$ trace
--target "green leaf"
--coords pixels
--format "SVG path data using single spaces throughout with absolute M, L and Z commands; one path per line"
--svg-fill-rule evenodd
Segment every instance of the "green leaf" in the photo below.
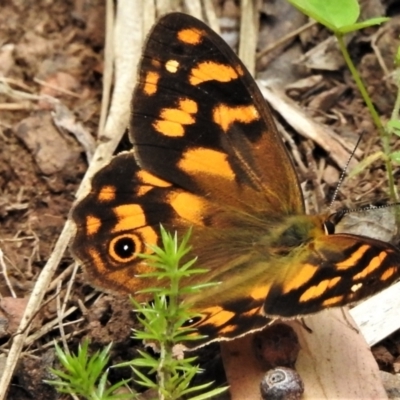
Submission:
M 400 121 L 395 119 L 392 119 L 387 122 L 387 127 L 391 133 L 393 133 L 397 135 L 398 136 L 400 136 Z
M 140 379 L 135 379 L 136 382 L 140 384 L 149 388 L 157 388 L 157 385 L 139 370 L 133 367 L 132 368 L 132 369 L 139 378 Z
M 349 179 L 357 175 L 363 171 L 371 164 L 374 162 L 379 159 L 384 158 L 384 154 L 381 150 L 377 152 L 372 154 L 367 157 L 357 164 L 355 168 L 350 171 L 349 176 L 348 174 Z
M 305 14 L 324 25 L 329 29 L 333 31 L 337 31 L 343 27 L 355 24 L 360 14 L 360 8 L 357 0 L 288 0 L 291 4 Z
M 400 45 L 397 49 L 397 51 L 395 57 L 395 64 L 397 68 L 400 64 Z
M 360 22 L 339 28 L 338 31 L 343 34 L 363 29 L 371 26 L 378 25 L 389 20 L 390 20 L 390 18 L 384 17 L 376 17 L 378 18 L 374 18 L 361 22 Z
M 395 162 L 399 164 L 400 164 L 400 151 L 394 151 L 396 152 L 391 153 L 389 157 Z
M 217 388 L 206 393 L 192 397 L 188 400 L 204 400 L 209 399 L 225 392 L 228 390 L 228 387 L 223 387 L 221 388 Z M 201 385 L 205 387 L 207 386 L 205 385 Z

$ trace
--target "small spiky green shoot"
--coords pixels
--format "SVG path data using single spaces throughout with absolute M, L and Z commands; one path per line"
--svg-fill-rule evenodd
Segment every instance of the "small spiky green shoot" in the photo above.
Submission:
M 133 399 L 133 394 L 114 394 L 116 390 L 128 383 L 128 381 L 121 381 L 110 387 L 107 382 L 108 372 L 106 368 L 109 360 L 109 355 L 112 344 L 110 343 L 107 347 L 91 356 L 88 353 L 89 340 L 85 340 L 79 347 L 76 355 L 62 350 L 56 343 L 55 348 L 58 359 L 64 370 L 62 371 L 58 369 L 50 368 L 50 370 L 57 378 L 53 380 L 45 380 L 46 383 L 54 386 L 58 392 L 74 395 L 81 396 L 89 400 L 112 400 Z
M 182 260 L 191 250 L 189 243 L 191 231 L 187 232 L 179 243 L 177 234 L 171 235 L 161 226 L 161 235 L 162 247 L 150 246 L 153 254 L 140 256 L 155 268 L 155 272 L 141 276 L 161 279 L 170 283 L 163 287 L 149 288 L 144 291 L 154 294 L 154 300 L 152 304 L 141 304 L 134 300 L 132 301 L 139 316 L 139 320 L 144 330 L 134 330 L 134 337 L 156 345 L 160 351 L 159 359 L 144 352 L 140 352 L 141 357 L 125 364 L 131 366 L 137 377 L 136 381 L 146 387 L 157 390 L 159 400 L 173 400 L 185 397 L 194 400 L 201 400 L 209 398 L 223 392 L 227 388 L 219 388 L 191 397 L 192 394 L 201 392 L 207 389 L 212 383 L 208 383 L 198 386 L 190 386 L 193 377 L 202 370 L 194 364 L 196 357 L 179 359 L 174 356 L 174 347 L 182 341 L 195 340 L 201 336 L 193 335 L 194 329 L 184 326 L 185 322 L 195 317 L 186 304 L 181 302 L 182 296 L 200 291 L 216 284 L 210 283 L 185 286 L 181 285 L 182 278 L 204 273 L 208 270 L 193 267 L 197 259 L 193 259 L 183 262 Z M 156 384 L 146 376 L 156 372 L 157 380 Z M 139 367 L 145 367 L 150 371 L 146 375 L 140 372 Z

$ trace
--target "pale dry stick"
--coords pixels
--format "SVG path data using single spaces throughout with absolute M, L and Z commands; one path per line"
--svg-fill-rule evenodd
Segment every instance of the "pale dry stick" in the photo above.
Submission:
M 16 79 L 8 77 L 5 77 L 1 76 L 0 78 L 0 82 L 5 82 L 9 85 L 13 85 L 22 89 L 26 92 L 30 92 L 32 93 L 35 91 L 32 89 L 23 82 L 23 81 Z
M 94 139 L 88 130 L 81 123 L 77 121 L 75 115 L 64 105 L 60 102 L 53 105 L 53 110 L 51 113 L 52 118 L 54 123 L 61 132 L 66 131 L 72 134 L 81 145 L 85 151 L 88 163 L 90 163 L 96 148 L 96 143 Z
M 327 165 L 326 158 L 321 158 L 318 163 L 317 174 L 317 179 L 320 184 L 321 184 L 322 178 L 323 180 L 323 175 Z
M 7 258 L 7 259 L 9 266 L 10 267 L 11 267 L 21 275 L 19 276 L 23 276 L 24 274 L 24 273 L 19 266 L 14 263 L 11 259 Z M 0 240 L 0 244 L 2 241 L 6 241 L 6 239 L 2 239 L 4 240 Z M 9 239 L 10 241 L 13 239 Z
M 39 238 L 31 227 L 29 229 L 32 234 L 33 238 L 34 236 L 34 241 L 32 250 L 29 256 L 28 261 L 26 267 L 25 274 L 29 274 L 29 277 L 33 275 L 32 271 L 32 267 L 35 256 L 38 257 L 35 259 L 39 259 L 38 255 L 40 251 L 40 240 Z
M 70 276 L 72 272 L 75 267 L 75 263 L 72 263 L 59 274 L 50 284 L 47 290 L 47 292 L 50 292 L 56 289 L 57 286 L 59 281 L 62 281 L 66 279 Z
M 77 304 L 80 311 L 82 315 L 83 316 L 87 316 L 89 311 L 88 309 L 82 301 L 82 300 L 78 298 L 77 300 Z M 102 297 L 102 293 L 94 302 L 95 303 L 98 299 Z
M 129 106 L 136 74 L 136 67 L 140 56 L 143 39 L 143 32 L 137 28 L 141 26 L 142 7 L 144 2 L 137 0 L 120 0 L 117 4 L 117 10 L 115 30 L 115 68 L 116 66 L 114 93 L 103 136 L 109 138 L 109 142 L 101 143 L 96 151 L 95 155 L 78 192 L 81 193 L 88 189 L 90 178 L 98 168 L 108 160 L 116 147 L 128 123 L 130 110 Z M 72 223 L 68 221 L 65 225 L 50 257 L 40 274 L 31 295 L 16 335 L 13 340 L 0 383 L 0 400 L 5 399 L 10 381 L 26 340 L 32 318 L 40 307 L 41 302 L 52 277 L 66 249 L 73 231 Z
M 48 322 L 44 325 L 38 330 L 33 333 L 32 335 L 28 336 L 25 342 L 25 345 L 28 346 L 32 344 L 39 339 L 51 331 L 55 330 L 57 326 L 58 322 L 58 318 L 54 318 L 54 319 Z M 71 306 L 69 309 L 64 312 L 64 318 L 67 317 L 78 310 L 79 306 Z M 96 292 L 92 292 L 92 293 L 85 297 L 85 301 L 88 301 L 92 299 L 96 294 Z
M 54 90 L 66 95 L 76 98 L 81 98 L 81 95 L 78 94 L 66 89 L 46 82 L 37 78 L 32 79 L 37 83 L 42 86 L 47 87 Z
M 32 240 L 36 239 L 36 236 L 26 236 L 18 237 L 18 234 L 22 232 L 21 231 L 20 229 L 14 236 L 13 238 L 2 238 L 1 237 L 0 242 L 21 242 L 25 240 Z
M 371 47 L 373 50 L 377 58 L 379 64 L 384 73 L 385 77 L 388 77 L 390 74 L 389 70 L 387 67 L 381 52 L 377 44 L 377 42 L 381 36 L 387 32 L 388 28 L 386 25 L 384 28 L 378 30 L 373 36 L 371 42 Z
M 311 21 L 297 29 L 292 31 L 285 35 L 281 38 L 273 43 L 270 44 L 265 47 L 256 54 L 256 60 L 260 59 L 264 56 L 271 51 L 284 44 L 288 41 L 290 40 L 304 31 L 309 29 L 318 23 L 315 21 Z
M 204 12 L 207 21 L 209 25 L 216 33 L 220 34 L 220 27 L 218 19 L 216 14 L 215 7 L 212 0 L 203 0 L 203 4 Z
M 29 206 L 28 202 L 24 203 L 17 203 L 11 204 L 7 206 L 4 207 L 5 211 L 9 212 L 12 211 L 22 211 L 27 210 Z M 8 130 L 11 127 L 7 127 Z
M 60 295 L 62 286 L 62 282 L 60 280 L 58 283 L 56 300 L 57 308 L 57 315 L 56 319 L 58 327 L 58 328 L 63 346 L 64 351 L 69 354 L 69 350 L 65 336 L 64 326 L 62 322 L 63 319 L 65 315 L 63 312 L 61 304 L 60 299 Z
M 299 134 L 306 138 L 311 140 L 316 143 L 325 150 L 336 163 L 342 169 L 346 166 L 352 149 L 350 145 L 337 135 L 328 127 L 314 121 L 292 100 L 280 90 L 274 87 L 264 80 L 257 80 L 258 85 L 264 97 L 268 102 L 272 108 L 276 110 Z M 352 168 L 358 163 L 354 158 L 350 162 L 349 167 Z
M 26 240 L 31 240 L 36 238 L 28 236 L 27 236 L 19 238 L 18 236 L 21 232 L 22 231 L 18 231 L 14 236 L 13 238 L 8 238 L 0 239 L 0 243 L 5 242 L 20 242 Z M 9 263 L 11 263 L 11 265 L 19 274 L 24 275 L 24 273 L 28 273 L 31 272 L 30 270 L 23 273 L 21 269 L 15 264 L 10 261 L 12 260 L 9 260 Z M 35 243 L 34 250 L 36 246 L 36 244 Z
M 156 9 L 155 5 L 153 1 L 147 1 L 146 4 L 146 8 L 143 17 L 142 31 L 146 33 L 150 31 L 154 24 L 156 19 Z
M 1 248 L 0 249 L 0 265 L 2 274 L 9 290 L 13 298 L 15 298 L 17 297 L 15 292 L 14 291 L 11 283 L 8 277 L 7 268 L 7 266 L 4 259 L 4 254 Z
M 45 98 L 51 100 L 58 101 L 58 100 L 50 96 L 46 95 L 37 95 L 28 93 L 18 90 L 16 90 L 10 87 L 6 81 L 0 79 L 0 93 L 8 96 L 14 99 L 18 100 L 22 99 L 31 100 L 37 101 Z
M 101 137 L 106 122 L 107 112 L 110 102 L 111 94 L 111 90 L 113 82 L 113 70 L 114 54 L 113 41 L 114 37 L 113 26 L 115 15 L 114 4 L 113 0 L 106 0 L 105 5 L 106 5 L 105 26 L 106 30 L 104 52 L 104 66 L 103 79 L 102 96 L 99 122 L 97 134 L 97 137 Z
M 283 137 L 285 142 L 290 148 L 290 153 L 303 175 L 307 173 L 308 169 L 304 163 L 301 157 L 300 153 L 296 144 L 293 138 L 292 137 L 286 130 L 279 121 L 275 120 L 275 123 L 278 129 L 278 131 Z
M 185 0 L 184 3 L 187 13 L 193 16 L 198 19 L 202 20 L 202 7 L 201 3 L 203 3 L 199 0 Z
M 253 77 L 255 74 L 255 58 L 259 24 L 258 13 L 256 9 L 254 0 L 241 0 L 241 14 L 240 29 L 239 48 L 238 55 Z
M 54 343 L 60 343 L 60 340 L 56 339 L 53 340 L 53 341 L 42 344 L 40 348 L 32 350 L 31 354 L 46 348 L 54 347 Z M 83 333 L 88 330 L 86 329 L 81 329 L 69 333 L 64 336 L 68 340 L 74 337 L 78 336 L 82 333 Z M 72 322 L 64 325 L 65 326 L 76 324 L 80 323 L 80 322 L 84 321 L 84 317 L 74 321 L 70 321 Z
M 155 0 L 156 8 L 156 13 L 157 17 L 161 17 L 163 15 L 172 11 L 173 10 L 177 10 L 180 4 L 180 0 Z
M 24 102 L 10 103 L 6 103 L 0 104 L 0 111 L 22 111 L 31 110 L 35 109 L 35 107 L 31 102 L 27 101 L 22 101 Z
M 71 293 L 75 282 L 77 272 L 79 267 L 78 263 L 75 263 L 75 264 L 71 277 L 68 282 L 67 289 L 65 294 L 64 299 L 61 310 L 61 315 L 62 317 L 64 313 L 67 307 L 67 304 L 70 298 Z M 64 318 L 61 318 L 61 319 L 62 320 Z

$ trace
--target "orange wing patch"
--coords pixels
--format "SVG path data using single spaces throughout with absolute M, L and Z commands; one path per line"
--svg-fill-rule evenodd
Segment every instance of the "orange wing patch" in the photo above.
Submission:
M 220 125 L 223 131 L 227 132 L 233 122 L 251 123 L 258 120 L 260 118 L 259 114 L 254 105 L 242 106 L 230 107 L 224 104 L 220 104 L 214 108 L 213 113 L 213 119 L 216 124 Z
M 191 175 L 196 175 L 196 173 L 202 173 L 215 176 L 219 176 L 232 181 L 236 177 L 228 161 L 226 153 L 204 148 L 191 148 L 184 152 L 178 163 L 178 167 L 182 170 Z
M 116 190 L 115 186 L 109 185 L 105 186 L 100 190 L 100 191 L 98 195 L 98 200 L 101 202 L 108 202 L 114 200 L 116 195 Z
M 203 216 L 208 214 L 207 211 L 207 202 L 199 197 L 195 195 L 185 192 L 180 192 L 178 193 L 172 193 L 169 198 L 170 204 L 178 215 L 182 218 L 196 225 L 203 225 Z
M 196 114 L 198 110 L 198 106 L 196 102 L 195 101 L 191 99 L 186 98 L 184 99 L 180 99 L 179 103 L 179 107 L 181 110 L 186 112 L 190 114 Z
M 326 308 L 331 307 L 335 307 L 333 306 L 342 304 L 344 297 L 345 296 L 338 296 L 330 298 L 329 298 L 322 302 L 321 305 Z
M 289 279 L 283 283 L 282 293 L 286 294 L 293 290 L 296 290 L 310 280 L 318 270 L 317 266 L 310 264 L 306 264 L 301 267 L 293 277 L 287 278 Z
M 397 271 L 397 267 L 392 267 L 390 268 L 389 268 L 381 275 L 380 279 L 381 281 L 385 281 L 391 278 Z
M 231 65 L 227 65 L 211 61 L 205 61 L 197 64 L 191 71 L 189 77 L 189 83 L 195 86 L 208 81 L 213 80 L 220 82 L 228 82 L 236 79 L 240 76 L 243 71 L 239 68 L 235 68 Z
M 154 127 L 156 131 L 166 136 L 173 137 L 180 137 L 184 136 L 185 132 L 184 125 L 193 125 L 196 121 L 195 114 L 197 113 L 198 109 L 196 102 L 190 99 L 183 98 L 179 100 L 178 108 L 165 108 L 161 110 L 160 115 L 160 119 L 153 123 L 153 127 Z
M 140 205 L 136 204 L 126 204 L 114 208 L 114 212 L 118 220 L 117 224 L 116 224 L 112 230 L 113 233 L 118 232 L 130 230 L 146 225 L 146 219 L 145 214 L 143 209 Z
M 99 218 L 89 215 L 86 218 L 86 231 L 89 236 L 96 234 L 99 230 L 102 224 L 101 220 Z
M 374 274 L 376 270 L 380 268 L 384 261 L 387 256 L 387 252 L 383 251 L 376 256 L 370 260 L 368 264 L 361 272 L 354 276 L 353 280 L 365 280 L 369 275 Z
M 346 269 L 354 267 L 364 255 L 370 248 L 370 246 L 366 244 L 361 246 L 352 254 L 352 255 L 342 262 L 336 264 L 336 268 L 339 270 L 346 270 Z
M 138 179 L 139 179 L 142 184 L 147 185 L 159 187 L 168 187 L 172 185 L 171 183 L 161 179 L 154 175 L 144 170 L 140 170 L 137 174 Z
M 333 287 L 337 285 L 341 280 L 340 276 L 335 278 L 321 281 L 318 285 L 315 285 L 311 287 L 305 291 L 304 292 L 300 298 L 300 302 L 308 302 L 314 299 L 316 299 L 324 295 L 324 294 L 328 289 Z
M 157 72 L 151 71 L 149 72 L 148 72 L 145 78 L 145 83 L 143 89 L 144 93 L 149 96 L 154 95 L 157 91 L 157 85 L 160 78 L 160 76 Z
M 261 300 L 265 299 L 266 295 L 270 289 L 271 288 L 271 284 L 269 284 L 265 285 L 257 286 L 250 291 L 250 296 L 255 300 Z
M 139 197 L 144 196 L 147 192 L 155 187 L 159 187 L 163 188 L 170 187 L 172 184 L 169 182 L 165 181 L 146 171 L 142 170 L 139 170 L 136 175 L 141 184 L 137 186 L 136 190 L 138 190 L 136 192 Z
M 99 276 L 102 274 L 106 275 L 109 271 L 108 265 L 105 264 L 97 250 L 91 247 L 91 248 L 88 249 L 88 253 L 89 253 L 91 258 L 96 266 Z
M 178 32 L 177 35 L 178 40 L 184 43 L 192 45 L 197 45 L 201 43 L 204 34 L 201 30 L 195 29 L 191 28 L 193 29 L 183 29 Z

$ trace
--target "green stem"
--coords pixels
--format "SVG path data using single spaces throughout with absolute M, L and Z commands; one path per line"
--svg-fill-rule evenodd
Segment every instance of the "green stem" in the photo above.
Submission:
M 395 74 L 395 79 L 398 90 L 397 89 L 397 94 L 394 107 L 391 116 L 391 120 L 397 120 L 399 119 L 400 101 L 400 71 L 396 69 Z M 390 129 L 390 133 L 392 133 L 391 131 Z
M 384 160 L 386 167 L 389 186 L 390 197 L 392 201 L 397 202 L 397 194 L 395 189 L 392 166 L 390 159 L 388 156 L 391 152 L 391 149 L 389 139 L 390 138 L 383 126 L 378 114 L 356 68 L 353 63 L 348 52 L 341 33 L 336 32 L 335 35 L 338 41 L 339 46 L 347 65 L 366 104 L 381 138 L 383 148 L 385 156 Z
M 171 288 L 167 305 L 167 299 L 164 299 L 165 302 L 163 311 L 164 311 L 166 319 L 166 328 L 163 342 L 159 344 L 161 349 L 160 359 L 160 363 L 158 371 L 159 381 L 159 397 L 166 400 L 174 398 L 175 383 L 171 384 L 173 381 L 173 377 L 177 372 L 174 368 L 174 363 L 173 348 L 174 344 L 171 338 L 174 337 L 177 312 L 179 305 L 179 286 L 180 282 L 179 269 L 179 259 L 177 259 L 177 247 L 175 242 L 175 247 L 173 252 L 173 256 L 169 260 L 165 260 L 166 264 L 170 264 L 170 272 L 169 276 Z

